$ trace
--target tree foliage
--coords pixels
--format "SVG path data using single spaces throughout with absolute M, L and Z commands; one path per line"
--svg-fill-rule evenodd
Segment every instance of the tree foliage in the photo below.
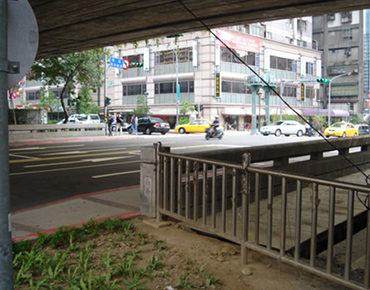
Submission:
M 180 114 L 184 116 L 185 116 L 188 111 L 193 112 L 195 110 L 194 106 L 190 105 L 191 104 L 187 101 L 182 101 L 182 107 L 180 109 Z
M 144 116 L 148 115 L 149 111 L 149 106 L 148 108 L 146 97 L 144 96 L 137 96 L 137 106 L 134 110 L 133 113 L 140 117 L 140 116 Z
M 91 89 L 95 89 L 102 85 L 102 78 L 104 67 L 104 57 L 106 53 L 103 49 L 96 49 L 87 51 L 73 53 L 60 56 L 55 56 L 47 59 L 43 59 L 35 61 L 31 68 L 33 75 L 33 79 L 41 80 L 45 86 L 63 86 L 60 99 L 66 118 L 65 119 L 67 122 L 68 116 L 64 102 L 64 98 L 70 98 L 75 92 L 76 84 L 82 84 L 84 88 Z
M 95 104 L 94 104 L 91 96 L 90 91 L 87 87 L 83 87 L 79 90 L 77 98 L 72 99 L 72 104 L 75 108 L 78 113 L 82 114 L 97 114 L 100 112 L 100 108 Z

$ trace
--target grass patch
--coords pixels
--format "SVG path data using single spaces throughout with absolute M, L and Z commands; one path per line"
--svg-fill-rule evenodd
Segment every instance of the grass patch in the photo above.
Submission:
M 152 239 L 142 234 L 140 230 L 134 228 L 129 220 L 118 219 L 107 219 L 99 224 L 92 220 L 80 227 L 61 227 L 52 235 L 39 234 L 35 242 L 23 241 L 13 244 L 14 289 L 56 289 L 81 290 L 104 289 L 110 290 L 119 289 L 164 289 L 171 284 L 174 289 L 214 289 L 214 285 L 219 284 L 220 280 L 204 269 L 204 265 L 199 266 L 195 261 L 186 261 L 187 269 L 180 271 L 181 265 L 167 265 L 166 262 L 171 255 L 168 251 L 165 241 Z

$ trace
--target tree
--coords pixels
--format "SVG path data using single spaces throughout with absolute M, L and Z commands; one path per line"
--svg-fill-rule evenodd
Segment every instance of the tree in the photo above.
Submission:
M 42 91 L 41 92 L 41 97 L 37 105 L 39 106 L 37 107 L 46 107 L 50 108 L 51 111 L 53 111 L 59 106 L 58 104 L 59 102 L 54 93 L 50 91 L 44 90 Z
M 180 114 L 184 116 L 185 116 L 188 111 L 189 111 L 193 112 L 195 109 L 193 105 L 192 107 L 188 101 L 182 101 L 182 108 L 180 108 Z
M 65 107 L 64 98 L 70 98 L 74 94 L 77 83 L 81 84 L 88 89 L 95 89 L 102 85 L 102 78 L 104 67 L 104 57 L 107 53 L 102 49 L 96 49 L 87 51 L 79 52 L 52 57 L 47 59 L 43 59 L 35 61 L 31 68 L 33 75 L 33 79 L 41 80 L 45 86 L 59 85 L 63 86 L 60 98 L 61 104 L 66 117 L 65 122 L 68 120 L 68 114 Z
M 137 107 L 134 109 L 133 113 L 137 115 L 138 116 L 144 116 L 148 115 L 149 111 L 149 107 L 147 105 L 146 100 L 144 96 L 137 96 Z
M 96 105 L 94 104 L 91 96 L 90 91 L 87 87 L 83 87 L 79 90 L 77 98 L 74 98 L 72 103 L 75 107 L 76 111 L 82 114 L 97 114 L 100 112 L 100 108 Z

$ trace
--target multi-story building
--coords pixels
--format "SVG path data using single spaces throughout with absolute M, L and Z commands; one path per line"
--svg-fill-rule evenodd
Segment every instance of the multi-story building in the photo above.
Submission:
M 368 78 L 368 68 L 364 67 L 364 62 L 369 56 L 364 53 L 364 27 L 364 22 L 369 16 L 368 12 L 362 11 L 350 11 L 317 16 L 313 17 L 313 37 L 318 43 L 319 50 L 323 52 L 322 59 L 323 70 L 322 71 L 323 77 L 327 78 L 332 81 L 325 85 L 325 90 L 322 90 L 320 98 L 327 103 L 330 96 L 331 100 L 331 107 L 334 109 L 347 109 L 353 114 L 360 115 L 364 114 L 367 106 L 367 101 L 366 103 L 368 87 L 365 91 L 366 78 Z
M 246 124 L 252 124 L 254 115 L 260 115 L 262 121 L 267 113 L 278 118 L 283 114 L 295 114 L 270 90 L 263 86 L 262 94 L 258 94 L 257 99 L 253 103 L 253 84 L 260 81 L 254 76 L 255 72 L 270 82 L 275 90 L 279 90 L 285 101 L 298 112 L 307 115 L 311 115 L 319 110 L 317 101 L 319 86 L 315 79 L 321 76 L 321 53 L 316 49 L 311 37 L 312 31 L 311 18 L 285 20 L 213 30 L 214 35 L 204 31 L 185 34 L 175 39 L 165 37 L 109 49 L 115 57 L 128 59 L 130 62 L 143 63 L 144 67 L 123 70 L 109 69 L 107 94 L 112 100 L 111 109 L 131 110 L 135 108 L 138 95 L 145 96 L 151 114 L 161 117 L 174 125 L 178 116 L 178 108 L 184 100 L 195 106 L 203 105 L 201 116 L 212 119 L 214 115 L 219 115 L 224 123 L 237 124 L 237 128 L 244 128 Z M 176 86 L 177 81 L 180 87 L 179 105 L 177 101 Z M 305 114 L 305 109 L 311 109 L 310 113 Z M 223 42 L 217 41 L 216 34 Z M 248 65 L 241 64 L 240 59 Z

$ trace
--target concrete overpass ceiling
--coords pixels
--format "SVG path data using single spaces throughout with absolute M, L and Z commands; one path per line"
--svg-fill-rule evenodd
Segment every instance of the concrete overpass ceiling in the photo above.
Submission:
M 126 43 L 168 35 L 193 31 L 205 30 L 204 26 L 189 11 L 193 13 L 210 28 L 224 27 L 228 26 L 304 16 L 318 15 L 343 11 L 359 10 L 370 8 L 370 0 L 282 0 L 278 1 L 272 0 L 173 0 L 29 0 L 36 16 L 39 28 L 39 46 L 37 58 L 43 58 L 78 51 L 118 44 Z

